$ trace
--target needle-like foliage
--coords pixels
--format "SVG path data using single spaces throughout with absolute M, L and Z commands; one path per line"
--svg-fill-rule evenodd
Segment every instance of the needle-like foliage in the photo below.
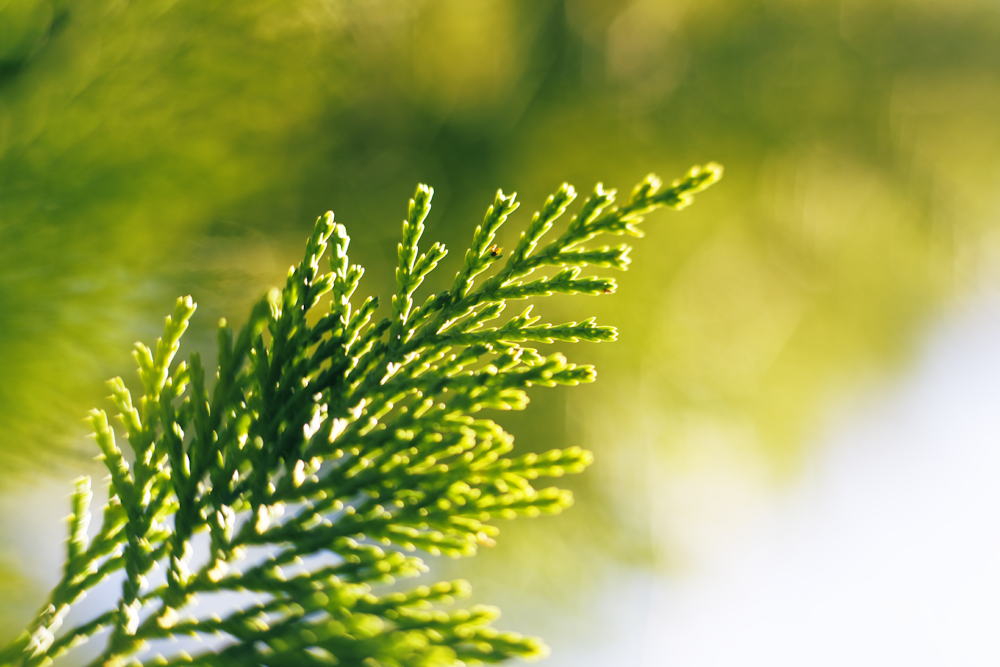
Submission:
M 437 242 L 421 253 L 418 246 L 434 192 L 421 184 L 410 202 L 398 251 L 397 285 L 388 318 L 373 324 L 378 299 L 351 302 L 364 270 L 349 263 L 347 230 L 329 213 L 318 219 L 301 264 L 291 268 L 283 291 L 273 290 L 255 306 L 239 333 L 220 322 L 218 361 L 208 373 L 198 353 L 174 364 L 180 340 L 196 307 L 190 297 L 180 298 L 156 346 L 135 345 L 143 395 L 136 401 L 120 378 L 110 381 L 111 397 L 131 453 L 127 459 L 104 410 L 93 410 L 89 420 L 110 475 L 109 499 L 99 531 L 89 540 L 91 480 L 76 483 L 64 575 L 30 628 L 0 653 L 0 664 L 32 667 L 45 664 L 97 634 L 107 643 L 93 665 L 141 664 L 309 667 L 332 665 L 406 666 L 473 665 L 544 654 L 540 641 L 491 629 L 497 610 L 485 607 L 454 611 L 442 609 L 469 590 L 461 580 L 389 593 L 379 587 L 427 571 L 417 552 L 465 557 L 494 542 L 495 520 L 559 512 L 573 501 L 565 489 L 535 487 L 535 479 L 579 472 L 591 462 L 591 454 L 577 447 L 511 458 L 512 437 L 495 422 L 477 415 L 482 409 L 519 410 L 527 405 L 526 388 L 592 382 L 594 368 L 572 364 L 561 354 L 543 355 L 525 343 L 615 340 L 616 330 L 589 320 L 552 325 L 531 314 L 531 309 L 492 327 L 509 301 L 559 293 L 600 295 L 615 292 L 614 280 L 580 275 L 585 266 L 627 268 L 628 245 L 593 248 L 584 244 L 600 234 L 639 236 L 642 216 L 659 207 L 682 208 L 721 176 L 721 167 L 708 164 L 663 189 L 653 175 L 641 183 L 622 207 L 599 184 L 555 241 L 539 244 L 577 194 L 565 183 L 537 212 L 499 269 L 483 281 L 476 279 L 505 257 L 494 237 L 518 203 L 500 191 L 475 234 L 451 288 L 415 306 L 414 292 L 448 252 Z M 71 604 L 117 571 L 124 571 L 117 606 L 74 628 L 61 627 Z M 148 656 L 148 641 L 190 635 L 223 636 L 224 647 L 198 655 Z M 195 597 L 233 591 L 253 592 L 256 601 L 222 616 L 195 617 L 190 610 Z M 195 559 L 193 538 L 207 532 L 208 554 Z M 154 587 L 146 580 L 156 568 L 165 572 L 164 584 Z M 245 558 L 252 547 L 267 552 L 265 558 Z M 320 269 L 328 252 L 330 272 Z

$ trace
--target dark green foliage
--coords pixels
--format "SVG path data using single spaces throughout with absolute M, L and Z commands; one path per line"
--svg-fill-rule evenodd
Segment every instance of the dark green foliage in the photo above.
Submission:
M 656 207 L 681 208 L 722 174 L 711 164 L 662 189 L 654 177 L 647 178 L 621 208 L 612 206 L 614 194 L 597 187 L 559 238 L 539 248 L 540 240 L 575 197 L 573 188 L 564 184 L 534 217 L 499 271 L 477 285 L 475 279 L 503 257 L 494 235 L 518 204 L 500 191 L 475 234 L 452 288 L 415 307 L 412 294 L 447 252 L 439 243 L 418 254 L 433 191 L 419 185 L 404 225 L 390 318 L 372 324 L 378 299 L 351 304 L 363 270 L 348 262 L 349 237 L 330 212 L 318 220 L 302 263 L 290 270 L 284 291 L 274 290 L 258 303 L 237 335 L 224 321 L 219 325 L 219 364 L 210 382 L 198 353 L 174 365 L 180 339 L 197 307 L 190 297 L 179 299 L 154 350 L 138 343 L 135 353 L 144 394 L 136 403 L 120 378 L 109 384 L 133 456 L 127 461 L 103 410 L 92 411 L 90 422 L 111 477 L 109 501 L 97 537 L 88 542 L 90 480 L 80 480 L 75 493 L 64 576 L 30 629 L 0 654 L 0 664 L 43 665 L 85 639 L 107 630 L 106 648 L 94 664 L 123 665 L 155 639 L 221 633 L 234 641 L 218 653 L 147 660 L 159 664 L 244 665 L 468 665 L 541 655 L 545 649 L 538 641 L 491 629 L 497 610 L 484 607 L 449 612 L 439 609 L 469 591 L 461 580 L 376 595 L 376 587 L 426 571 L 423 561 L 405 551 L 464 557 L 493 542 L 496 519 L 559 512 L 573 501 L 570 493 L 554 487 L 535 489 L 532 480 L 583 471 L 593 457 L 578 446 L 510 459 L 513 438 L 492 420 L 474 416 L 483 409 L 523 409 L 531 386 L 573 385 L 594 380 L 594 368 L 570 363 L 560 354 L 543 355 L 523 342 L 615 340 L 615 328 L 593 323 L 542 324 L 528 310 L 497 327 L 483 326 L 501 315 L 506 301 L 560 293 L 609 294 L 616 288 L 611 279 L 580 276 L 584 266 L 626 268 L 628 246 L 587 249 L 580 245 L 601 234 L 640 234 L 635 224 Z M 83 625 L 60 631 L 63 619 L 74 600 L 119 569 L 125 572 L 118 606 Z M 221 618 L 197 619 L 186 612 L 195 595 L 247 590 L 267 598 Z M 192 537 L 208 531 L 208 560 L 192 572 Z M 270 557 L 237 569 L 248 548 L 268 547 Z M 153 589 L 146 580 L 156 565 L 166 572 L 165 583 Z M 303 556 L 334 555 L 321 565 L 303 567 Z M 559 269 L 551 276 L 527 278 L 544 266 Z M 329 249 L 331 272 L 321 272 L 320 260 Z M 329 295 L 326 313 L 315 308 Z

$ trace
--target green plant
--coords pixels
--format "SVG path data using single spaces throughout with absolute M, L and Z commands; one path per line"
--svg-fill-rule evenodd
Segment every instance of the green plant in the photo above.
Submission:
M 108 501 L 97 536 L 88 540 L 90 479 L 77 481 L 64 575 L 30 628 L 0 653 L 0 665 L 43 665 L 90 637 L 106 631 L 106 648 L 93 664 L 122 665 L 141 652 L 149 640 L 220 632 L 233 642 L 218 652 L 147 660 L 169 665 L 356 665 L 415 666 L 475 664 L 543 654 L 541 642 L 490 628 L 496 610 L 484 607 L 448 612 L 438 609 L 468 591 L 461 581 L 375 595 L 372 588 L 428 569 L 412 552 L 468 556 L 497 535 L 494 519 L 558 512 L 572 503 L 569 491 L 533 488 L 533 479 L 582 471 L 592 455 L 577 447 L 509 458 L 513 438 L 493 421 L 472 416 L 484 408 L 519 411 L 527 404 L 526 387 L 592 382 L 595 369 L 570 363 L 560 354 L 541 355 L 526 342 L 615 340 L 616 329 L 589 321 L 545 324 L 528 309 L 499 327 L 484 326 L 501 314 L 507 301 L 561 293 L 608 294 L 616 289 L 612 279 L 579 276 L 582 266 L 627 268 L 629 246 L 587 248 L 582 245 L 600 234 L 635 234 L 643 215 L 661 206 L 679 209 L 721 176 L 721 167 L 696 168 L 664 190 L 653 175 L 638 185 L 625 206 L 613 206 L 614 194 L 598 185 L 559 238 L 539 248 L 539 242 L 577 195 L 566 183 L 544 203 L 498 272 L 476 284 L 476 279 L 503 256 L 494 235 L 518 204 L 500 191 L 478 229 L 451 288 L 415 306 L 412 294 L 447 253 L 438 242 L 417 255 L 433 190 L 419 185 L 404 223 L 390 317 L 372 324 L 379 300 L 369 297 L 356 308 L 350 302 L 364 270 L 349 263 L 347 231 L 329 213 L 318 220 L 302 263 L 290 270 L 284 291 L 273 290 L 255 306 L 238 335 L 223 320 L 218 331 L 219 362 L 211 382 L 197 352 L 186 362 L 172 363 L 195 306 L 190 297 L 179 299 L 154 349 L 138 343 L 135 352 L 144 394 L 137 402 L 119 377 L 109 384 L 133 457 L 126 461 L 104 411 L 93 410 L 90 421 L 111 477 Z M 75 628 L 60 629 L 70 604 L 119 569 L 125 572 L 118 606 Z M 218 619 L 183 615 L 195 596 L 224 591 L 252 591 L 268 599 Z M 192 537 L 205 530 L 210 540 L 206 563 L 192 571 Z M 271 555 L 234 570 L 250 548 L 265 548 Z M 166 572 L 165 583 L 152 589 L 145 579 L 157 563 Z M 320 258 L 330 248 L 330 273 L 320 271 Z M 328 294 L 328 312 L 313 316 L 315 307 Z M 534 271 L 551 267 L 555 274 L 528 279 Z

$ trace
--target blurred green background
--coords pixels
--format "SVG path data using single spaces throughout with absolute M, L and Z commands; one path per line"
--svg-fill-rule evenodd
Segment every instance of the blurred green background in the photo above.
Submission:
M 689 538 L 714 510 L 702 491 L 685 495 L 686 480 L 712 478 L 722 493 L 746 479 L 790 480 L 830 404 L 904 363 L 921 326 L 982 276 L 996 250 L 1000 131 L 1000 5 L 979 0 L 675 0 L 310 0 L 221 2 L 217 0 L 0 0 L 0 493 L 15 496 L 44 478 L 65 481 L 94 465 L 80 418 L 104 396 L 103 380 L 118 374 L 132 378 L 130 344 L 155 338 L 177 295 L 190 293 L 201 304 L 186 345 L 208 350 L 220 315 L 239 323 L 252 300 L 284 279 L 317 215 L 331 208 L 352 234 L 352 258 L 368 268 L 361 290 L 385 296 L 392 291 L 395 245 L 408 198 L 419 181 L 437 189 L 426 239 L 444 241 L 454 251 L 442 272 L 451 272 L 496 188 L 518 192 L 524 206 L 503 231 L 501 245 L 511 245 L 532 211 L 565 179 L 585 191 L 598 181 L 626 192 L 650 170 L 670 181 L 693 164 L 720 161 L 727 176 L 686 211 L 651 215 L 617 295 L 609 299 L 551 299 L 538 306 L 554 321 L 593 316 L 622 330 L 617 345 L 569 347 L 571 359 L 598 364 L 599 383 L 574 390 L 537 392 L 527 413 L 500 418 L 525 450 L 581 443 L 595 451 L 598 463 L 581 479 L 565 480 L 578 494 L 577 507 L 561 517 L 506 525 L 498 548 L 445 570 L 472 578 L 481 600 L 534 595 L 572 603 L 610 566 L 680 568 L 692 555 Z M 0 629 L 12 635 L 43 600 L 47 584 L 20 573 L 23 557 L 8 521 L 0 561 Z

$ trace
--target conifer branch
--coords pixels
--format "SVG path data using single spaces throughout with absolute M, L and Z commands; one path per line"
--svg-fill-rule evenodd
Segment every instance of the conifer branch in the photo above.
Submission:
M 197 352 L 175 365 L 180 339 L 197 307 L 190 297 L 179 299 L 156 346 L 135 345 L 143 394 L 136 402 L 120 377 L 110 381 L 111 399 L 132 454 L 130 464 L 104 411 L 94 410 L 88 418 L 111 479 L 100 530 L 88 541 L 92 491 L 88 478 L 76 482 L 63 577 L 30 628 L 0 653 L 0 665 L 31 667 L 47 664 L 84 640 L 105 634 L 105 649 L 91 664 L 240 665 L 473 665 L 544 654 L 541 642 L 490 628 L 499 611 L 485 606 L 451 612 L 440 609 L 469 594 L 466 582 L 445 582 L 377 596 L 378 586 L 427 572 L 421 558 L 408 552 L 465 557 L 494 542 L 497 519 L 559 512 L 573 502 L 569 491 L 535 487 L 535 479 L 581 472 L 593 457 L 579 446 L 511 458 L 513 438 L 494 421 L 476 416 L 482 409 L 523 410 L 530 386 L 574 385 L 595 379 L 594 367 L 574 365 L 559 353 L 544 355 L 523 343 L 615 341 L 618 332 L 593 320 L 550 324 L 527 309 L 499 326 L 485 326 L 502 315 L 507 301 L 560 293 L 601 295 L 615 292 L 614 280 L 581 275 L 584 267 L 627 269 L 629 246 L 584 247 L 600 234 L 640 236 L 641 217 L 659 207 L 679 209 L 721 177 L 721 167 L 708 164 L 663 189 L 653 175 L 638 185 L 625 205 L 615 206 L 615 193 L 598 185 L 556 240 L 538 246 L 577 195 L 566 183 L 544 203 L 494 276 L 477 280 L 504 257 L 496 233 L 519 204 L 500 190 L 477 229 L 451 288 L 414 307 L 413 293 L 448 253 L 440 243 L 418 249 L 434 191 L 419 185 L 403 226 L 390 316 L 374 323 L 378 299 L 351 302 L 364 270 L 348 261 L 349 236 L 330 212 L 318 219 L 302 262 L 290 269 L 285 286 L 260 300 L 237 335 L 223 319 L 218 330 L 218 360 L 210 374 Z M 117 571 L 125 571 L 117 606 L 74 628 L 61 627 L 71 604 Z M 222 633 L 232 642 L 218 652 L 150 659 L 142 653 L 151 639 Z M 226 591 L 251 592 L 267 599 L 219 618 L 197 618 L 188 612 L 194 598 Z M 193 538 L 208 533 L 208 559 L 193 570 Z M 246 550 L 266 546 L 271 556 L 240 570 Z M 152 589 L 148 580 L 155 567 L 165 571 L 164 583 Z M 323 565 L 305 564 L 302 559 L 325 553 Z M 531 273 L 549 267 L 556 272 L 529 280 Z M 309 317 L 327 296 L 326 313 Z M 329 273 L 319 268 L 329 249 Z

